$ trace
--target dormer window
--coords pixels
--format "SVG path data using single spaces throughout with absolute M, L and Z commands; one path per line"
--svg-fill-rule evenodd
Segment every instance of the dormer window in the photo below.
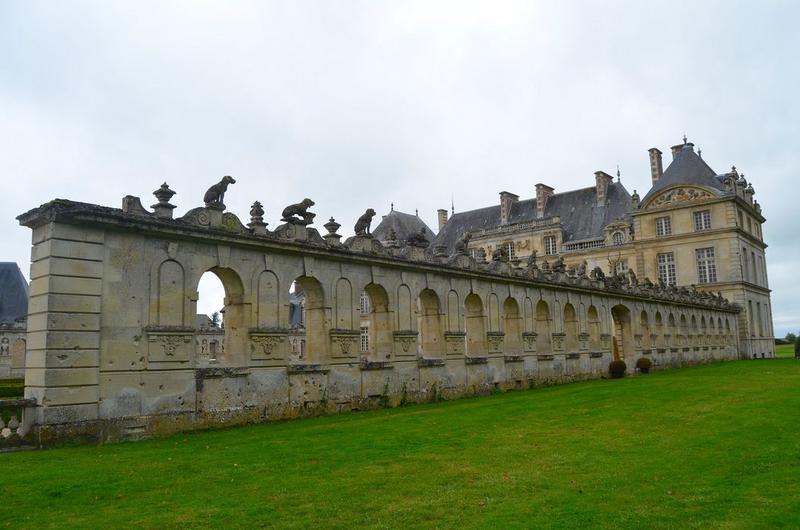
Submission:
M 503 244 L 503 246 L 506 253 L 508 259 L 511 260 L 515 259 L 514 246 L 513 242 L 508 242 Z
M 614 232 L 612 236 L 612 242 L 614 246 L 619 246 L 624 244 L 625 242 L 625 238 L 623 233 L 618 231 L 619 232 Z
M 544 243 L 545 255 L 553 255 L 557 254 L 556 243 L 556 237 L 551 235 L 552 236 L 545 236 L 543 241 Z

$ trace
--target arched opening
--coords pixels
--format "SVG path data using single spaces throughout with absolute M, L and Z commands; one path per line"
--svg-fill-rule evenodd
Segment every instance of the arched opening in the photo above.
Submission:
M 575 353 L 579 351 L 579 341 L 578 337 L 579 331 L 579 325 L 575 309 L 571 303 L 566 303 L 563 310 L 564 320 L 565 344 L 565 353 Z
M 702 346 L 708 346 L 708 331 L 705 316 L 701 316 L 700 320 L 699 339 L 699 344 Z
M 382 361 L 391 359 L 392 343 L 393 345 L 391 318 L 389 307 L 388 294 L 382 286 L 371 282 L 364 289 L 360 304 L 361 314 L 362 348 L 362 352 L 370 361 Z
M 313 363 L 323 362 L 328 359 L 328 332 L 325 322 L 326 313 L 324 291 L 321 284 L 316 278 L 308 276 L 300 276 L 291 284 L 289 294 L 289 313 L 291 333 L 290 339 L 293 343 L 291 349 L 291 360 Z
M 486 355 L 488 351 L 487 339 L 485 327 L 485 318 L 483 312 L 483 305 L 479 295 L 472 293 L 465 298 L 465 313 L 466 335 L 467 342 L 466 347 L 466 351 L 467 355 L 473 357 Z
M 224 318 L 226 314 L 225 305 L 226 291 L 221 279 L 213 272 L 207 271 L 200 278 L 197 289 L 198 296 L 196 304 L 196 312 L 194 323 L 196 342 L 199 361 L 215 363 L 223 358 L 225 342 Z
M 601 349 L 600 334 L 600 320 L 597 308 L 592 304 L 587 311 L 588 330 L 590 339 L 589 349 L 594 352 L 599 352 Z
M 537 304 L 535 309 L 536 327 L 537 336 L 536 338 L 537 354 L 552 354 L 552 338 L 551 333 L 552 325 L 552 321 L 548 304 L 544 300 L 540 300 Z
M 612 339 L 612 350 L 614 359 L 631 359 L 634 355 L 634 351 L 633 336 L 631 326 L 631 312 L 626 306 L 619 304 L 611 308 L 611 312 L 614 326 L 613 325 L 614 333 Z
M 699 331 L 697 319 L 695 315 L 692 315 L 690 321 L 691 323 L 689 344 L 696 347 L 699 343 Z
M 505 336 L 505 351 L 510 354 L 517 355 L 522 353 L 522 341 L 521 337 L 522 329 L 521 320 L 518 303 L 513 297 L 509 297 L 504 301 L 503 308 L 503 313 Z
M 244 303 L 244 288 L 239 276 L 233 269 L 214 267 L 205 272 L 199 279 L 197 288 L 198 298 L 195 304 L 195 332 L 200 341 L 198 350 L 201 360 L 223 363 L 229 365 L 243 365 L 247 363 L 248 339 L 251 317 L 250 305 Z M 203 340 L 207 341 L 208 349 L 203 353 Z
M 443 337 L 441 307 L 438 295 L 432 289 L 425 289 L 420 294 L 418 298 L 417 316 L 418 320 L 419 336 L 419 352 L 423 357 L 434 358 L 439 358 L 444 357 Z

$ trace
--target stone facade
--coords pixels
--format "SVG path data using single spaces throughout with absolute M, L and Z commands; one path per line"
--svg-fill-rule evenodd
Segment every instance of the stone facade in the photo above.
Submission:
M 35 401 L 32 436 L 42 445 L 66 439 L 108 440 L 140 437 L 208 426 L 267 420 L 464 395 L 603 376 L 613 356 L 624 359 L 632 371 L 637 358 L 648 357 L 656 367 L 738 358 L 740 351 L 738 307 L 717 296 L 591 275 L 510 262 L 498 253 L 490 263 L 458 251 L 448 255 L 417 240 L 388 247 L 368 235 L 340 242 L 332 218 L 323 237 L 307 225 L 313 217 L 306 201 L 293 207 L 299 217 L 270 231 L 265 228 L 262 209 L 254 207 L 248 227 L 214 201 L 173 220 L 168 186 L 164 183 L 154 212 L 144 209 L 138 197 L 124 197 L 122 210 L 57 199 L 18 217 L 33 233 L 25 398 Z M 195 322 L 198 281 L 207 270 L 218 276 L 225 289 L 224 349 L 213 361 L 201 354 Z M 298 307 L 290 285 L 302 292 L 304 351 L 292 350 L 291 306 Z M 368 320 L 369 345 L 362 353 L 360 327 Z M 368 296 L 368 309 L 362 313 L 359 294 Z
M 642 199 L 636 192 L 629 194 L 622 184 L 603 172 L 595 172 L 595 187 L 555 194 L 550 186 L 537 185 L 534 198 L 526 200 L 508 192 L 501 192 L 499 205 L 470 212 L 459 212 L 444 223 L 432 245 L 454 250 L 455 242 L 467 232 L 471 235 L 469 246 L 472 255 L 490 256 L 500 248 L 512 261 L 526 262 L 534 251 L 539 264 L 562 259 L 568 269 L 584 266 L 589 270 L 599 267 L 607 274 L 634 272 L 636 277 L 718 293 L 742 306 L 738 328 L 744 358 L 774 357 L 774 337 L 762 226 L 765 221 L 751 185 L 734 168 L 728 173 L 718 174 L 707 165 L 688 141 L 672 147 L 673 162 L 662 172 L 661 151 L 654 148 L 650 150 L 652 188 Z

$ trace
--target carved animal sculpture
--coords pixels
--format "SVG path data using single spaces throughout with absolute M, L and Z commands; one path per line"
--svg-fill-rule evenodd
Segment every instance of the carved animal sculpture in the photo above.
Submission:
M 423 248 L 427 248 L 429 245 L 424 228 L 422 228 L 419 233 L 413 233 L 406 238 L 406 243 L 411 246 L 414 246 Z
M 369 208 L 363 215 L 359 217 L 354 227 L 354 231 L 357 236 L 365 236 L 370 235 L 370 228 L 372 219 L 376 214 L 375 210 Z
M 466 232 L 456 241 L 455 246 L 455 250 L 457 254 L 467 254 L 467 250 L 468 244 L 471 238 L 471 232 Z
M 220 182 L 210 187 L 204 195 L 204 201 L 207 206 L 212 205 L 222 205 L 225 193 L 229 184 L 233 184 L 237 181 L 230 176 L 224 176 Z
M 307 211 L 309 207 L 313 206 L 315 203 L 310 199 L 306 198 L 299 203 L 290 205 L 285 208 L 282 213 L 282 221 L 289 223 L 307 225 L 312 223 L 316 214 Z

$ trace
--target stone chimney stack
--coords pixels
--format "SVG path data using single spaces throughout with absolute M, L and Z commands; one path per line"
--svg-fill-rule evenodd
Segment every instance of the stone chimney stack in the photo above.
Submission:
M 448 220 L 448 211 L 445 209 L 439 209 L 437 210 L 438 218 L 438 229 L 441 233 L 441 231 Z
M 602 171 L 595 171 L 596 185 L 596 199 L 599 206 L 605 205 L 607 194 L 608 187 L 613 181 L 613 177 L 610 175 Z
M 500 210 L 501 224 L 503 225 L 508 224 L 511 209 L 513 203 L 518 201 L 519 196 L 509 192 L 504 191 L 500 193 Z
M 662 152 L 654 147 L 649 149 L 650 166 L 651 172 L 652 184 L 655 184 L 660 178 L 663 174 Z
M 551 187 L 541 183 L 535 185 L 536 191 L 536 218 L 543 218 L 544 216 L 546 205 L 548 200 L 553 194 L 554 189 Z

